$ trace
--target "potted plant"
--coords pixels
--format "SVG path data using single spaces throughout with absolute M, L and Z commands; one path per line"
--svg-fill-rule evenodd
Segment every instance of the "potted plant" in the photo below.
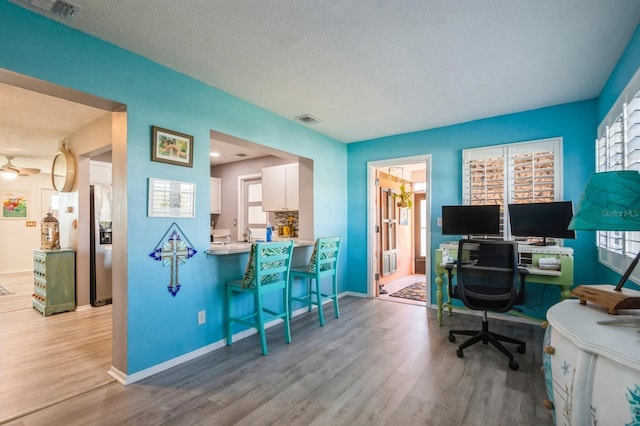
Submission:
M 404 181 L 400 186 L 400 193 L 396 194 L 395 197 L 397 201 L 397 206 L 402 207 L 411 208 L 413 204 L 412 197 L 415 191 L 407 191 Z

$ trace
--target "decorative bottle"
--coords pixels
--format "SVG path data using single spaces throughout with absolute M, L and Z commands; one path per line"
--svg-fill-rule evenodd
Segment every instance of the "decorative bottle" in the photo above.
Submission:
M 272 240 L 272 228 L 270 224 L 270 223 L 267 224 L 266 233 L 266 240 L 267 242 L 271 242 Z

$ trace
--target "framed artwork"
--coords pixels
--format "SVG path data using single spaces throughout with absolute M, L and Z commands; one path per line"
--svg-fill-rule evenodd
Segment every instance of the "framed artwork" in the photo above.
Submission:
M 191 218 L 195 218 L 195 207 L 196 185 L 192 183 L 183 182 L 152 178 L 149 178 L 148 213 L 148 217 L 164 217 Z
M 399 224 L 402 225 L 408 225 L 409 209 L 405 207 L 400 207 L 399 210 Z
M 193 136 L 169 130 L 154 126 L 152 126 L 152 147 L 151 160 L 153 161 L 188 167 L 193 167 L 193 144 L 194 140 Z
M 25 192 L 16 192 L 2 191 L 2 219 L 24 219 L 28 218 L 28 194 Z

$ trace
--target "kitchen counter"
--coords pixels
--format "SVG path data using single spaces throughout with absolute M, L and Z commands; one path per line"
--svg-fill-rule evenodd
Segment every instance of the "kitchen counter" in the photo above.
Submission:
M 252 243 L 246 242 L 234 242 L 230 244 L 220 244 L 216 243 L 210 245 L 210 249 L 205 251 L 206 256 L 212 255 L 217 256 L 234 254 L 249 253 Z M 306 247 L 315 245 L 315 240 L 305 240 L 291 239 L 294 243 L 294 247 Z

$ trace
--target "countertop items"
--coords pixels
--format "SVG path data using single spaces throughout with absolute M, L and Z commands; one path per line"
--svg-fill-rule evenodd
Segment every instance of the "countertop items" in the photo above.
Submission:
M 252 244 L 248 242 L 233 242 L 229 244 L 220 244 L 216 243 L 210 245 L 210 249 L 204 252 L 208 255 L 224 255 L 244 253 L 249 253 L 251 245 Z M 298 247 L 313 246 L 316 240 L 307 240 L 289 239 L 294 241 L 294 247 Z M 282 239 L 282 241 L 286 241 L 286 239 Z

